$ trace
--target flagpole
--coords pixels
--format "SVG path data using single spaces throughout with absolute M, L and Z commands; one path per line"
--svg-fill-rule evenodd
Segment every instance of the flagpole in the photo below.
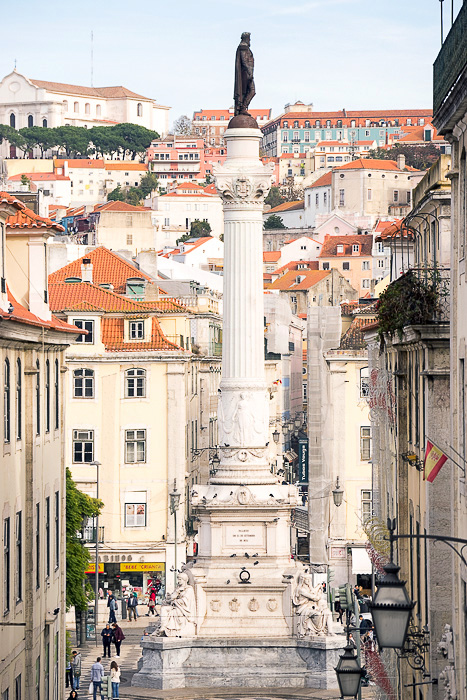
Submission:
M 447 454 L 447 450 L 444 448 L 442 448 L 430 438 L 431 437 L 426 436 L 426 440 L 432 443 L 432 445 L 436 447 L 441 451 L 446 454 L 446 455 L 463 473 L 465 478 L 466 471 L 465 468 L 466 467 L 461 465 L 450 456 Z M 467 464 L 467 461 L 463 458 L 461 454 L 456 451 L 450 444 L 448 449 L 453 451 L 456 455 L 462 459 L 464 463 L 464 465 Z

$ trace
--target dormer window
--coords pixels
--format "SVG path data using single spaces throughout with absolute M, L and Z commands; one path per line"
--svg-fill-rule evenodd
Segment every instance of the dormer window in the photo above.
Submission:
M 341 255 L 344 251 L 344 246 L 342 245 L 337 245 L 337 252 L 338 254 L 341 253 Z
M 145 289 L 146 281 L 141 278 L 128 278 L 126 282 L 126 296 L 134 299 L 143 300 L 145 295 Z
M 129 321 L 129 334 L 130 340 L 140 340 L 144 339 L 144 321 L 143 320 L 139 321 Z
M 352 247 L 352 252 L 355 253 L 359 253 L 360 249 L 360 245 L 358 244 L 353 244 Z

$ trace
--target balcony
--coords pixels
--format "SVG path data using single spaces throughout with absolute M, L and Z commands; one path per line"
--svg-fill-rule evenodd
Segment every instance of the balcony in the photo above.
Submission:
M 467 42 L 464 40 L 467 35 L 467 5 L 465 1 L 434 63 L 433 98 L 433 112 L 435 116 L 439 111 L 461 76 L 467 64 Z
M 87 525 L 89 526 L 85 526 L 81 532 L 81 538 L 84 543 L 89 544 L 95 543 L 96 539 L 96 528 L 91 525 Z M 104 526 L 99 526 L 99 543 L 104 543 Z
M 221 357 L 222 355 L 222 344 L 221 342 L 217 342 L 211 341 L 209 344 L 209 356 L 216 357 Z

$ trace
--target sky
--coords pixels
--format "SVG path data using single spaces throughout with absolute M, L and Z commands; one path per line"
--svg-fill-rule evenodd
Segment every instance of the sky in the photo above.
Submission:
M 93 34 L 93 86 L 121 85 L 171 107 L 171 122 L 182 114 L 192 115 L 194 110 L 227 108 L 233 104 L 233 80 L 235 51 L 243 31 L 249 31 L 255 60 L 256 95 L 251 108 L 271 108 L 274 117 L 282 112 L 285 104 L 298 100 L 314 105 L 315 111 L 342 109 L 391 109 L 430 108 L 432 104 L 432 65 L 440 47 L 440 0 L 234 0 L 135 0 L 81 0 L 77 2 L 25 0 L 8 6 L 7 30 L 2 37 L 1 77 L 15 68 L 29 78 L 83 85 L 91 85 L 91 30 Z M 445 31 L 451 22 L 451 0 L 446 0 L 444 12 Z M 454 18 L 463 0 L 454 0 Z

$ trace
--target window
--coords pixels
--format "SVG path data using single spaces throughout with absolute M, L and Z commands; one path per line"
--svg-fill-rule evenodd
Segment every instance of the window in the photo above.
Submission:
M 3 591 L 3 609 L 5 615 L 10 609 L 10 566 L 11 562 L 10 549 L 10 518 L 5 518 L 3 522 L 3 576 L 4 580 Z
M 36 502 L 36 506 L 35 511 L 36 511 L 35 534 L 35 553 L 36 585 L 36 589 L 40 589 L 40 504 Z
M 94 371 L 89 369 L 78 369 L 73 371 L 73 398 L 94 398 Z
M 363 524 L 372 516 L 372 490 L 361 490 L 361 518 Z
M 144 321 L 131 321 L 129 324 L 129 335 L 131 340 L 137 340 L 144 339 Z
M 350 270 L 350 263 L 348 262 L 343 262 L 342 267 L 343 270 Z
M 142 103 L 138 103 L 137 106 L 137 116 L 141 117 L 143 114 L 143 108 Z
M 370 269 L 370 265 L 369 261 L 363 261 L 362 264 L 362 270 L 368 270 Z
M 344 189 L 340 189 L 339 192 L 339 206 L 344 206 L 345 204 L 345 191 Z
M 407 204 L 410 204 L 411 202 L 411 192 L 409 191 L 407 191 Z
M 384 246 L 383 242 L 379 241 L 381 242 L 377 242 L 376 247 L 376 248 L 378 254 L 383 254 L 384 252 Z
M 293 134 L 293 140 L 295 141 L 299 140 L 299 133 L 298 131 L 294 131 Z
M 360 397 L 365 397 L 365 398 L 369 397 L 370 392 L 369 375 L 369 367 L 365 367 L 360 369 Z
M 143 429 L 139 430 L 125 430 L 125 463 L 145 463 L 146 459 L 146 430 Z
M 361 461 L 369 461 L 371 457 L 371 427 L 367 426 L 361 426 L 360 429 L 360 457 Z
M 125 503 L 125 527 L 146 527 L 146 503 L 140 503 L 136 504 L 130 503 Z
M 330 268 L 330 263 L 328 262 L 323 262 L 322 265 L 322 269 L 325 270 L 329 270 Z
M 45 576 L 47 579 L 50 575 L 50 497 L 45 498 Z
M 2 700 L 9 700 L 9 688 L 5 688 L 7 689 L 2 692 Z
M 381 260 L 378 260 L 378 267 L 380 268 L 384 268 L 385 266 L 385 261 L 383 259 L 379 259 Z
M 394 190 L 393 196 L 393 200 L 394 202 L 398 202 L 399 200 L 399 192 L 398 190 Z
M 337 245 L 336 251 L 338 254 L 341 253 L 341 255 L 344 251 L 344 246 L 342 244 L 338 244 L 340 245 Z
M 39 360 L 36 360 L 36 383 L 35 392 L 36 414 L 36 435 L 40 435 L 41 422 L 40 407 L 40 367 Z
M 46 402 L 45 425 L 45 429 L 47 433 L 50 432 L 50 364 L 49 360 L 46 360 L 45 369 L 46 369 L 45 376 L 45 396 Z
M 319 204 L 319 193 L 316 193 L 315 196 L 315 205 L 318 206 Z
M 34 125 L 34 119 L 32 115 L 28 115 L 28 127 L 33 127 Z
M 367 197 L 368 201 L 371 201 L 372 199 L 372 191 L 373 190 L 369 189 L 367 191 Z
M 20 673 L 15 679 L 15 691 L 14 700 L 22 700 L 22 678 Z
M 79 104 L 78 102 L 74 102 L 74 111 L 75 113 L 79 113 Z
M 323 195 L 323 202 L 325 206 L 327 203 L 327 192 L 324 192 Z
M 412 125 L 412 120 L 411 118 L 407 118 L 406 123 L 408 125 Z
M 73 430 L 73 463 L 91 463 L 94 458 L 94 430 Z
M 283 132 L 282 136 L 282 140 L 283 142 L 287 142 L 288 140 L 288 134 L 287 132 Z
M 35 700 L 40 700 L 40 657 L 39 655 L 36 659 L 35 670 Z
M 75 342 L 78 343 L 87 343 L 94 344 L 94 321 L 88 320 L 74 319 L 73 324 L 77 327 L 88 332 L 87 335 L 83 334 L 78 336 Z
M 60 495 L 58 490 L 55 493 L 54 522 L 55 538 L 55 569 L 59 569 L 60 559 Z
M 13 128 L 15 128 L 16 124 L 16 118 L 14 113 L 12 113 L 11 112 L 9 122 L 10 120 L 10 126 Z
M 142 369 L 130 369 L 125 372 L 125 397 L 127 398 L 146 397 L 146 371 Z
M 90 105 L 89 103 L 85 103 L 85 114 L 90 114 Z
M 59 412 L 60 406 L 59 383 L 59 364 L 58 359 L 55 360 L 54 385 L 55 407 L 55 429 L 58 430 L 59 428 L 60 410 Z
M 22 556 L 22 512 L 20 511 L 16 513 L 15 524 L 15 594 L 17 603 L 21 601 L 23 597 L 23 579 Z
M 352 252 L 355 253 L 359 253 L 360 251 L 360 245 L 358 244 L 353 244 L 352 247 Z
M 96 116 L 101 116 L 101 106 L 102 105 L 98 104 L 96 106 Z
M 370 284 L 371 280 L 369 279 L 363 279 L 362 282 L 362 288 L 367 289 L 371 288 L 370 287 Z
M 305 142 L 309 142 L 310 140 L 310 133 L 309 131 L 305 131 L 304 136 L 304 138 Z
M 351 120 L 350 125 L 353 128 L 355 128 L 356 124 L 356 121 L 355 120 Z
M 7 357 L 4 362 L 4 431 L 4 442 L 9 444 L 10 440 L 11 427 L 10 418 L 10 363 Z

